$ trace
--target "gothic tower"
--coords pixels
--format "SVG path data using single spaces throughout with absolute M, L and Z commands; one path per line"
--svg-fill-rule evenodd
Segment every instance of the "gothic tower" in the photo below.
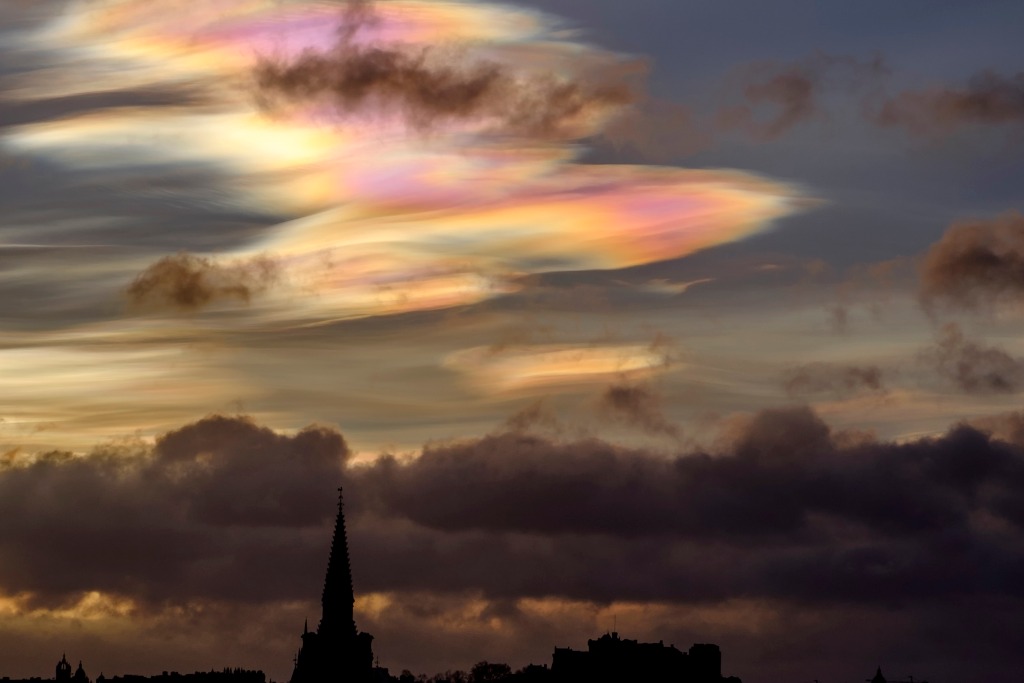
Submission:
M 322 616 L 316 633 L 304 628 L 301 647 L 296 656 L 291 683 L 369 683 L 372 677 L 372 635 L 358 632 L 354 620 L 354 594 L 348 550 L 341 489 L 339 488 L 338 511 L 322 597 Z
M 72 669 L 70 664 L 66 659 L 66 654 L 64 654 L 59 662 L 57 663 L 55 673 L 55 680 L 60 683 L 64 683 L 71 680 Z

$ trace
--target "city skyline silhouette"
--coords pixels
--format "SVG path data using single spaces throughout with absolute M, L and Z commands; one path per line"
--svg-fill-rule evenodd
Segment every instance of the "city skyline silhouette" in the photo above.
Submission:
M 616 630 L 595 639 L 588 640 L 587 650 L 575 650 L 571 647 L 554 647 L 550 666 L 530 664 L 514 672 L 507 664 L 479 661 L 469 672 L 449 669 L 430 678 L 431 683 L 483 683 L 503 681 L 525 683 L 618 683 L 622 681 L 643 681 L 647 683 L 743 683 L 738 677 L 722 675 L 722 653 L 717 644 L 696 643 L 686 651 L 678 650 L 674 644 L 646 643 L 621 638 Z M 357 629 L 354 614 L 355 596 L 344 514 L 343 487 L 338 487 L 337 516 L 334 523 L 321 600 L 321 618 L 315 631 L 310 631 L 306 618 L 301 635 L 301 646 L 295 655 L 289 683 L 412 683 L 427 677 L 416 677 L 406 669 L 394 676 L 375 660 L 372 649 L 373 636 Z M 182 674 L 165 670 L 158 676 L 125 674 L 108 677 L 101 672 L 94 683 L 267 683 L 266 675 L 260 670 L 226 667 L 220 670 Z M 21 680 L 0 676 L 5 683 L 27 683 L 50 680 L 60 683 L 92 683 L 80 660 L 73 673 L 65 652 L 57 663 L 53 680 L 36 677 Z M 888 683 L 879 666 L 867 683 Z
M 1024 667 L 1024 408 L 1024 40 L 1024 4 L 1016 0 L 815 2 L 772 0 L 0 0 L 0 674 L 12 681 L 55 676 L 125 683 L 316 683 L 323 676 L 420 683 L 616 678 L 741 680 L 745 683 L 855 682 L 1018 683 Z

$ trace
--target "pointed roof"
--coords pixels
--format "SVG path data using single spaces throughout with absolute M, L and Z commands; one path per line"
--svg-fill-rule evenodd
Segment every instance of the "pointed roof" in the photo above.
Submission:
M 876 671 L 875 676 L 871 679 L 871 683 L 887 683 L 887 679 L 883 675 L 879 666 Z
M 353 611 L 354 605 L 354 596 L 343 507 L 342 489 L 339 488 L 338 510 L 322 597 L 322 618 L 317 631 L 322 635 L 355 636 L 356 630 Z

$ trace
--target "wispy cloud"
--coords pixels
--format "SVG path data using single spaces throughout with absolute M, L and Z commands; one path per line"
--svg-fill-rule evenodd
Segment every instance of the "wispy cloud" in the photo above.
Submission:
M 984 345 L 966 338 L 958 324 L 950 323 L 943 326 L 934 346 L 921 352 L 921 359 L 936 370 L 941 376 L 950 381 L 961 391 L 970 394 L 986 394 L 1015 393 L 1024 388 L 1024 360 L 1014 357 L 999 347 Z
M 1008 125 L 1024 123 L 1024 72 L 1006 76 L 991 69 L 974 75 L 965 86 L 938 85 L 927 89 L 908 89 L 884 101 L 873 118 L 881 126 L 899 126 L 914 134 L 934 134 L 948 132 L 966 125 Z
M 836 395 L 842 397 L 849 396 L 862 392 L 885 392 L 883 371 L 878 366 L 868 365 L 841 365 L 825 363 L 809 363 L 794 368 L 786 372 L 784 379 L 784 388 L 790 396 L 803 396 L 822 393 Z

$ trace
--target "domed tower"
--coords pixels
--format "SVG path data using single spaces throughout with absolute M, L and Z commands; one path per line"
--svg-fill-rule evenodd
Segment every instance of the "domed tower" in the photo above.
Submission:
M 55 679 L 59 682 L 66 682 L 71 680 L 72 670 L 70 663 L 66 660 L 66 654 L 62 654 L 62 659 L 56 664 Z
M 91 683 L 85 672 L 80 660 L 78 666 L 72 678 L 72 683 Z

